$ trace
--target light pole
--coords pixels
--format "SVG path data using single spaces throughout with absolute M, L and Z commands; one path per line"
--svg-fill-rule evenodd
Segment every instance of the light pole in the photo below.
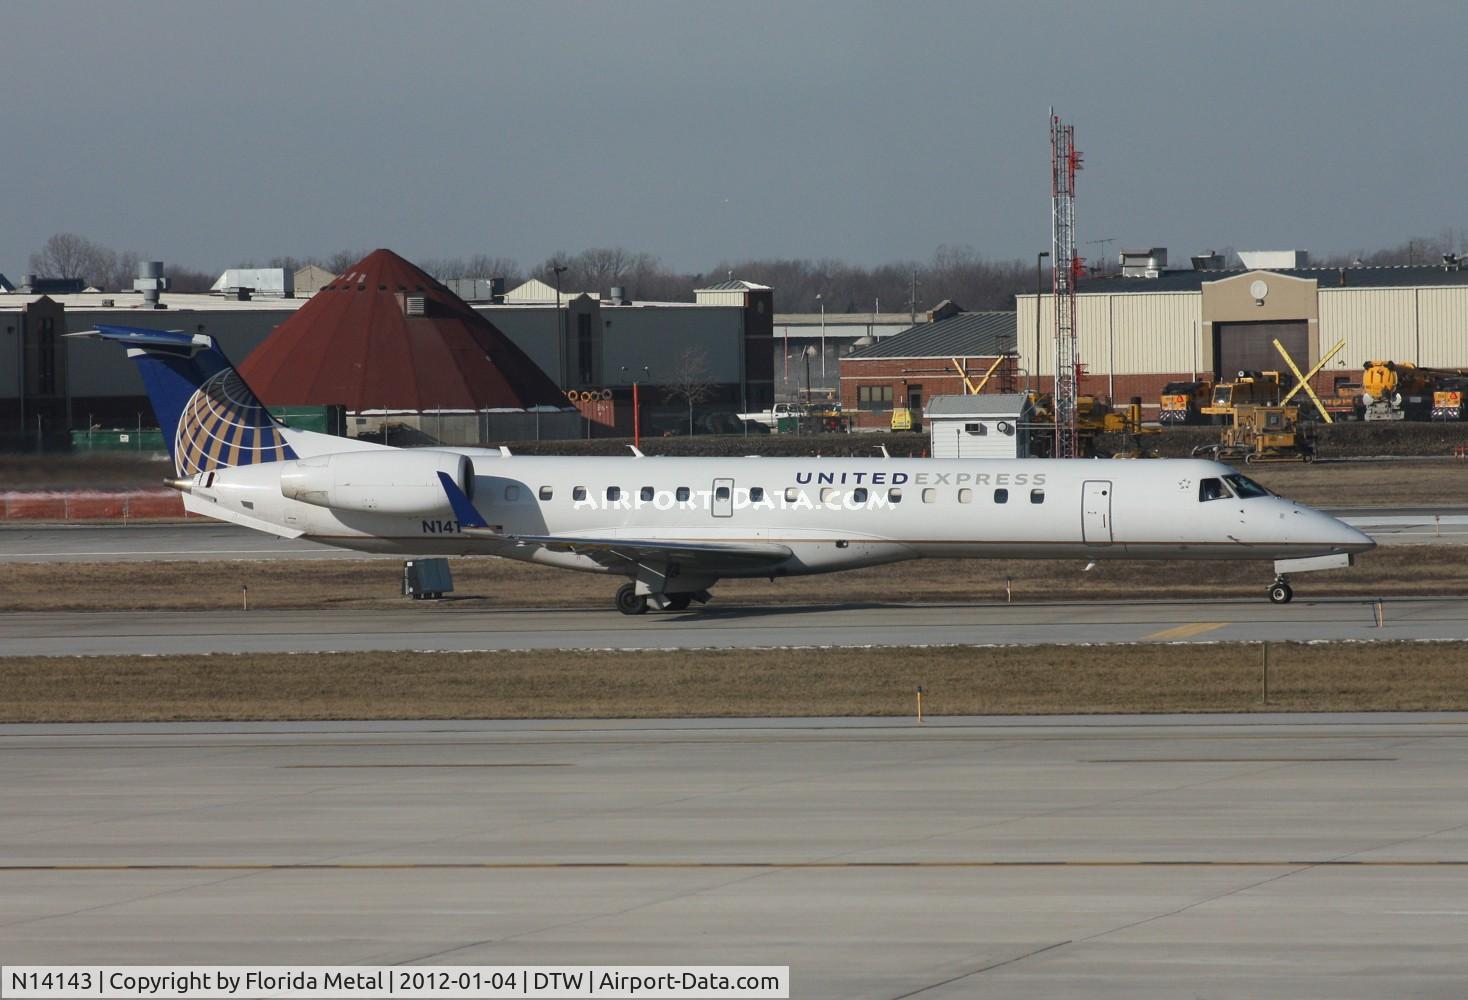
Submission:
M 640 447 L 640 410 L 639 381 L 634 371 L 632 383 L 633 397 L 633 415 L 634 447 Z M 641 371 L 643 378 L 651 374 L 648 366 L 642 366 Z M 621 366 L 620 371 L 624 373 L 630 372 L 628 366 Z
M 826 349 L 825 340 L 825 306 L 822 293 L 818 293 L 817 298 L 820 309 L 821 320 L 820 327 L 821 373 L 824 381 L 826 376 L 825 361 L 825 353 Z
M 552 265 L 556 289 L 557 347 L 558 377 L 563 390 L 568 382 L 564 353 L 565 349 L 565 336 L 561 305 L 561 275 L 568 269 L 566 265 Z
M 1038 393 L 1039 388 L 1038 375 L 1040 362 L 1041 328 L 1041 322 L 1040 315 L 1042 290 L 1043 260 L 1050 256 L 1050 252 L 1046 251 L 1037 254 L 1035 320 L 1036 350 L 1031 368 L 1031 380 L 1033 389 Z

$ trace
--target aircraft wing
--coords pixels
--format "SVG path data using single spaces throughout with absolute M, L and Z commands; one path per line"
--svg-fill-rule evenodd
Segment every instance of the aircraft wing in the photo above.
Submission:
M 714 574 L 776 567 L 794 555 L 790 547 L 775 543 L 706 541 L 702 540 L 661 540 L 634 538 L 606 538 L 547 535 L 517 535 L 504 533 L 491 528 L 456 483 L 442 472 L 438 475 L 459 523 L 461 533 L 469 537 L 489 539 L 516 546 L 537 546 L 559 551 L 586 555 L 605 565 L 680 562 L 686 571 Z

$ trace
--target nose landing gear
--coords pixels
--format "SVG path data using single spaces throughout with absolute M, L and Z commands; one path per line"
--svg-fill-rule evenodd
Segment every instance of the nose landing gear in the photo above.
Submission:
M 1290 603 L 1294 594 L 1285 575 L 1278 575 L 1268 590 L 1268 597 L 1271 603 L 1280 604 Z

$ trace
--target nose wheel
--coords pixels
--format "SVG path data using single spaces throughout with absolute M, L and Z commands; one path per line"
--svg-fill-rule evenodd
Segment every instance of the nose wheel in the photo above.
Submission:
M 1269 586 L 1268 597 L 1271 603 L 1280 604 L 1288 603 L 1292 600 L 1293 592 L 1285 577 L 1280 576 Z

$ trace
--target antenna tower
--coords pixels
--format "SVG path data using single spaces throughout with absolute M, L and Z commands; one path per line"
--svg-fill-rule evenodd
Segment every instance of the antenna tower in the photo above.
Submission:
M 1055 457 L 1073 458 L 1078 456 L 1077 432 L 1078 358 L 1075 322 L 1076 306 L 1076 285 L 1083 268 L 1083 260 L 1077 255 L 1074 225 L 1075 177 L 1083 159 L 1073 145 L 1073 126 L 1065 125 L 1052 109 L 1050 120 L 1052 156 L 1052 296 L 1055 337 L 1054 413 L 1056 422 Z

